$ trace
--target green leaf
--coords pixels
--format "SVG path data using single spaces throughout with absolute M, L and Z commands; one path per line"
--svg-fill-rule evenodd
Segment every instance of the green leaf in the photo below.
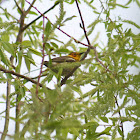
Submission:
M 133 0 L 129 0 L 125 5 L 129 5 L 132 1 Z
M 7 19 L 9 20 L 9 15 L 7 11 L 7 10 L 6 8 L 4 13 Z
M 45 28 L 45 32 L 44 32 L 47 37 L 49 36 L 51 29 L 52 25 L 51 27 L 51 23 L 48 19 L 48 21 Z
M 41 33 L 36 30 L 36 25 L 35 27 L 33 24 L 32 29 L 34 33 L 34 35 L 35 33 L 38 38 L 39 35 Z
M 35 61 L 31 58 L 27 57 L 30 62 L 35 66 L 36 66 Z
M 120 4 L 117 4 L 115 5 L 123 8 L 130 8 L 128 7 Z
M 26 66 L 28 70 L 29 72 L 30 70 L 30 66 L 31 62 L 30 62 L 28 57 L 25 55 L 24 54 L 24 58 L 26 65 Z
M 81 91 L 80 87 L 75 86 L 71 86 L 71 87 L 73 90 L 81 95 L 82 95 L 82 91 Z
M 20 72 L 21 64 L 22 62 L 23 50 L 22 50 L 17 53 L 18 57 L 17 56 L 18 62 L 18 64 L 16 68 L 16 72 Z
M 107 127 L 105 130 L 100 133 L 101 134 L 103 134 L 110 135 L 110 131 L 112 127 Z
M 70 133 L 73 134 L 78 137 L 79 135 L 79 133 L 77 129 L 75 128 L 70 128 Z
M 31 43 L 32 45 L 31 41 L 27 40 L 25 40 L 20 44 L 26 47 L 31 47 Z
M 101 13 L 94 10 L 93 12 L 96 14 L 100 14 Z
M 32 53 L 41 57 L 42 57 L 42 54 L 35 49 L 31 48 L 28 49 L 32 52 Z
M 140 1 L 138 0 L 136 0 L 136 2 L 140 9 Z
M 123 136 L 123 133 L 119 126 L 118 127 L 118 131 L 121 136 Z
M 55 53 L 61 54 L 64 53 L 69 53 L 69 50 L 67 49 L 59 49 L 55 50 Z
M 29 72 L 30 70 L 30 65 L 31 63 L 36 66 L 35 61 L 27 55 L 23 55 L 25 60 L 26 66 L 28 70 Z
M 15 56 L 14 48 L 13 45 L 7 42 L 2 42 L 2 45 L 3 47 L 6 51 L 14 56 Z
M 64 23 L 70 20 L 71 20 L 77 16 L 74 15 L 70 17 L 65 19 L 63 22 Z
M 97 87 L 93 89 L 86 93 L 82 96 L 79 98 L 85 98 L 89 96 L 92 96 L 98 91 L 99 87 Z
M 1 37 L 2 40 L 6 42 L 10 41 L 9 40 L 9 34 L 7 33 L 8 34 L 3 34 Z
M 99 125 L 97 122 L 89 122 L 85 124 L 84 123 L 83 128 L 87 129 L 91 127 L 92 125 L 94 128 L 94 132 Z
M 10 64 L 10 62 L 4 52 L 2 52 L 1 48 L 0 51 L 0 58 L 5 65 L 9 66 Z
M 75 0 L 71 0 L 69 3 L 69 4 L 73 4 Z
M 130 20 L 123 20 L 123 22 L 128 23 L 134 26 L 139 29 L 140 29 L 140 26 L 134 22 Z
M 115 8 L 116 6 L 124 8 L 130 8 L 128 7 L 120 4 L 114 3 L 108 3 L 109 6 L 112 6 L 112 8 Z
M 37 13 L 33 11 L 29 11 L 29 14 L 35 15 L 39 15 Z
M 43 25 L 43 21 L 40 21 L 38 25 L 38 26 L 42 26 Z
M 52 46 L 58 49 L 58 45 L 56 43 L 52 42 L 50 42 Z
M 104 122 L 108 123 L 108 118 L 106 117 L 100 117 L 100 119 Z

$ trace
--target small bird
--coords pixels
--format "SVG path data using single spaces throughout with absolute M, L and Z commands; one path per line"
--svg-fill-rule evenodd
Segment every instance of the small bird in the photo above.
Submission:
M 49 61 L 44 61 L 44 65 L 46 66 L 56 73 L 58 73 L 61 68 L 62 70 L 62 74 L 60 75 L 66 76 L 69 72 L 73 70 L 74 67 L 76 67 L 75 62 L 79 62 L 81 57 L 81 56 L 84 52 L 81 53 L 77 52 L 71 52 L 69 55 L 65 56 L 58 57 L 54 58 Z M 77 66 L 79 65 L 80 66 L 78 63 Z M 68 65 L 71 64 L 73 65 Z

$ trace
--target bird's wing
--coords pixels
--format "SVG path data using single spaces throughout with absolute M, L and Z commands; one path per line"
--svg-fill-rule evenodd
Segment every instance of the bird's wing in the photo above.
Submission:
M 52 64 L 50 65 L 55 66 L 58 64 L 66 62 L 75 62 L 75 59 L 71 57 L 67 56 L 60 56 L 62 57 L 57 57 L 52 59 Z M 44 61 L 44 65 L 48 67 L 49 67 L 49 61 Z
M 67 62 L 75 62 L 75 59 L 71 57 L 67 56 L 62 56 L 60 57 L 54 58 L 53 57 L 52 62 L 60 63 Z

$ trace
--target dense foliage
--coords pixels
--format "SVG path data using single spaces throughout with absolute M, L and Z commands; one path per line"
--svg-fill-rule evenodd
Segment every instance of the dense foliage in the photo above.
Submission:
M 132 27 L 135 27 L 138 31 L 140 28 L 133 20 L 125 19 L 121 17 L 112 17 L 110 13 L 118 7 L 124 10 L 129 8 L 133 2 L 140 8 L 140 4 L 138 0 L 130 0 L 123 4 L 118 3 L 118 0 L 93 0 L 89 1 L 85 0 L 81 1 L 73 0 L 60 0 L 56 2 L 52 1 L 50 8 L 44 15 L 40 11 L 36 5 L 36 0 L 32 2 L 24 0 L 13 0 L 13 10 L 17 14 L 13 15 L 7 8 L 3 8 L 5 1 L 0 6 L 1 11 L 0 18 L 0 79 L 1 85 L 6 84 L 6 94 L 2 95 L 2 91 L 4 87 L 1 86 L 1 98 L 6 100 L 0 104 L 5 104 L 6 110 L 0 114 L 5 117 L 5 123 L 1 135 L 1 139 L 3 140 L 7 137 L 15 139 L 56 139 L 60 140 L 73 139 L 83 139 L 90 140 L 101 139 L 136 140 L 140 139 L 139 133 L 140 131 L 140 123 L 139 119 L 140 115 L 140 74 L 137 72 L 130 72 L 131 69 L 139 69 L 140 59 L 139 55 L 140 47 L 140 33 L 133 32 Z M 61 76 L 61 70 L 56 74 L 50 70 L 46 72 L 43 63 L 46 56 L 50 59 L 54 56 L 68 55 L 71 51 L 85 52 L 80 62 L 82 66 L 70 73 L 65 77 Z M 83 31 L 83 35 L 79 36 L 80 40 L 71 36 L 69 31 L 64 32 L 63 28 L 72 23 L 75 18 L 79 18 L 79 29 Z M 85 20 L 82 14 L 86 12 L 79 7 L 84 3 L 96 17 L 91 23 L 86 23 L 88 26 L 84 24 Z M 103 25 L 106 35 L 107 44 L 99 40 L 101 35 L 95 32 L 96 26 Z M 77 8 L 78 14 L 68 17 L 65 9 L 65 5 L 69 5 Z M 12 119 L 15 123 L 15 134 L 9 135 L 8 129 L 10 124 L 8 119 Z M 55 11 L 59 6 L 59 13 L 52 22 L 48 17 L 47 13 Z M 135 124 L 131 131 L 125 136 L 125 124 Z M 15 117 L 10 117 L 10 111 L 13 107 L 16 110 Z M 59 36 L 59 31 L 70 39 L 66 41 Z M 33 15 L 37 19 L 30 20 Z M 65 64 L 69 67 L 75 64 Z M 96 7 L 95 2 L 98 2 L 99 6 Z M 132 26 L 124 27 L 126 24 Z M 45 77 L 41 77 L 44 73 Z

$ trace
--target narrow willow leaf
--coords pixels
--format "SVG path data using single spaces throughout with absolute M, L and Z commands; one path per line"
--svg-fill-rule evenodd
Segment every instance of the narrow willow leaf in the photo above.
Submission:
M 100 117 L 100 118 L 103 122 L 108 123 L 108 118 L 106 117 Z
M 13 45 L 7 42 L 2 42 L 2 45 L 4 49 L 5 50 L 9 53 L 13 55 L 14 56 L 15 56 L 14 49 Z
M 26 47 L 31 47 L 31 41 L 27 40 L 25 40 L 20 44 Z
M 102 134 L 110 135 L 110 131 L 112 127 L 108 127 L 103 131 L 99 133 Z
M 84 1 L 85 3 L 94 10 L 97 8 L 93 6 L 89 1 L 85 0 Z
M 27 56 L 24 56 L 25 63 L 28 70 L 29 72 L 30 70 L 30 66 L 31 62 L 29 60 Z
M 109 6 L 113 6 L 114 9 L 117 5 L 118 6 L 124 8 L 130 8 L 128 7 L 120 4 L 114 3 L 108 3 Z
M 127 5 L 129 5 L 132 1 L 133 0 L 129 0 L 126 4 Z
M 118 127 L 118 131 L 121 136 L 123 136 L 123 133 L 119 126 Z
M 31 63 L 36 66 L 35 61 L 31 58 L 26 55 L 24 55 L 24 58 L 28 59 L 30 62 Z
M 123 20 L 123 22 L 128 23 L 134 26 L 139 29 L 140 29 L 140 26 L 134 22 L 129 20 Z
M 72 4 L 76 1 L 74 0 L 72 0 L 68 3 L 71 4 Z
M 7 31 L 1 36 L 1 39 L 7 43 L 9 42 L 9 35 Z
M 33 11 L 29 11 L 29 14 L 35 15 L 39 15 L 37 13 Z
M 2 61 L 5 65 L 9 66 L 10 62 L 8 58 L 7 57 L 4 52 L 2 52 L 1 48 L 0 51 L 0 57 Z
M 58 45 L 56 43 L 52 42 L 50 42 L 52 46 L 58 49 Z
M 65 53 L 69 53 L 69 50 L 67 49 L 60 49 L 62 48 L 55 50 L 55 53 L 61 54 L 62 52 Z
M 136 0 L 136 2 L 140 9 L 140 1 L 138 0 Z
M 41 57 L 42 57 L 42 54 L 35 49 L 31 48 L 28 49 L 32 52 L 32 53 Z
M 63 22 L 64 23 L 70 20 L 71 20 L 77 16 L 74 15 L 70 17 L 65 19 Z
M 50 33 L 51 29 L 51 23 L 48 19 L 48 21 L 45 28 L 45 34 L 47 37 Z
M 86 93 L 82 96 L 80 97 L 81 99 L 87 97 L 88 96 L 92 96 L 98 91 L 99 87 L 97 87 L 93 89 Z
M 70 128 L 70 133 L 73 134 L 78 137 L 79 136 L 79 132 L 78 129 L 74 128 Z

